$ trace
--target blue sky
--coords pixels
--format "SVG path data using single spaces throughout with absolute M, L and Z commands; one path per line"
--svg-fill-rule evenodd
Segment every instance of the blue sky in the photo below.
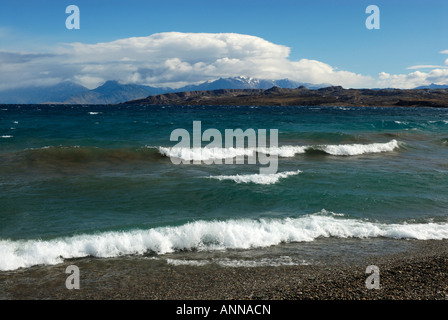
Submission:
M 0 51 L 12 53 L 53 53 L 66 43 L 98 44 L 134 37 L 146 37 L 154 34 L 171 32 L 190 33 L 233 33 L 258 37 L 270 43 L 288 47 L 290 51 L 287 59 L 291 61 L 314 60 L 327 64 L 338 71 L 345 71 L 372 78 L 370 82 L 361 79 L 358 86 L 372 86 L 383 84 L 375 81 L 382 72 L 391 76 L 401 75 L 400 81 L 409 81 L 404 76 L 417 71 L 427 75 L 417 74 L 419 81 L 435 80 L 440 83 L 448 82 L 448 76 L 445 72 L 448 46 L 448 1 L 437 0 L 415 1 L 400 1 L 396 0 L 378 1 L 355 0 L 339 1 L 322 0 L 306 1 L 290 0 L 264 1 L 204 1 L 92 0 L 88 1 L 74 0 L 33 1 L 29 0 L 0 0 Z M 65 8 L 72 3 L 80 8 L 80 30 L 68 30 L 65 26 Z M 380 8 L 380 30 L 369 30 L 365 27 L 366 7 L 373 4 Z M 429 75 L 429 71 L 441 69 L 439 73 Z M 347 81 L 348 85 L 356 86 L 356 82 Z M 145 78 L 140 77 L 139 81 L 143 83 Z M 108 80 L 101 76 L 97 79 Z M 204 79 L 212 77 L 210 73 Z

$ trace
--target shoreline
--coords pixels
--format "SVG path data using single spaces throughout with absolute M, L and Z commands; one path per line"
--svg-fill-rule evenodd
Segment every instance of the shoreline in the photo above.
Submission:
M 236 107 L 251 108 L 255 107 L 259 108 L 268 107 L 281 107 L 304 108 L 356 108 L 360 109 L 369 108 L 376 109 L 380 108 L 385 109 L 437 109 L 446 110 L 448 106 L 438 106 L 416 105 L 411 105 L 407 106 L 403 105 L 376 105 L 374 104 L 370 105 L 338 104 L 289 104 L 285 105 L 281 104 L 267 104 L 263 105 L 247 104 L 183 104 L 179 103 L 169 104 L 140 104 L 128 102 L 113 104 L 78 104 L 50 103 L 26 104 L 4 104 L 0 103 L 0 107 L 3 106 L 42 106 L 44 107 L 48 106 L 52 107 L 57 106 L 79 106 L 87 108 L 90 107 L 105 107 L 118 106 L 118 107 L 127 105 L 130 106 L 167 107 L 185 107 L 183 106 L 203 108 L 204 107 Z
M 412 107 L 433 107 L 448 108 L 448 90 L 444 89 L 361 89 L 345 89 L 340 86 L 333 86 L 311 90 L 302 86 L 294 89 L 290 89 L 275 87 L 268 89 L 227 89 L 192 91 L 168 93 L 149 96 L 145 98 L 120 103 L 117 105 L 130 104 L 157 105 L 197 105 L 208 106 L 219 105 L 240 106 L 244 105 L 251 106 L 333 106 L 348 107 L 352 106 L 391 107 L 397 106 Z
M 370 256 L 354 261 L 336 260 L 328 264 L 320 264 L 285 266 L 239 267 L 171 265 L 146 257 L 96 258 L 85 258 L 68 260 L 61 264 L 50 266 L 36 266 L 31 268 L 0 272 L 0 299 L 7 300 L 183 300 L 448 300 L 448 240 L 414 240 L 412 248 L 396 253 Z M 72 263 L 80 268 L 80 290 L 69 290 L 64 286 L 68 275 L 64 270 Z M 379 269 L 380 289 L 367 289 L 365 281 L 369 276 L 365 268 L 370 265 L 376 265 Z

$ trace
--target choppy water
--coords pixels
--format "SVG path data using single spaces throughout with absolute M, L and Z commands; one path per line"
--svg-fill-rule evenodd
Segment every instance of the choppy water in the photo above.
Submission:
M 255 265 L 305 263 L 301 258 L 282 253 L 273 258 L 268 253 L 287 245 L 289 253 L 296 244 L 343 238 L 366 239 L 448 239 L 448 110 L 424 108 L 254 107 L 95 106 L 2 105 L 0 109 L 0 270 L 9 270 L 41 264 L 56 264 L 67 258 L 91 256 L 112 257 L 131 254 L 161 256 L 180 251 L 193 257 L 200 252 L 230 253 L 240 250 L 257 252 L 256 256 L 242 262 Z M 173 130 L 183 128 L 193 134 L 193 121 L 201 121 L 202 131 L 213 127 L 224 134 L 225 129 L 278 129 L 278 147 L 269 149 L 229 148 L 209 148 L 202 150 L 176 147 L 170 136 Z M 225 164 L 226 159 L 234 159 L 238 155 L 278 156 L 278 171 L 272 174 L 262 174 L 257 164 Z M 204 161 L 199 164 L 174 164 L 170 159 Z M 202 265 L 209 262 L 197 258 L 192 264 Z M 214 257 L 225 264 L 226 256 Z M 183 264 L 170 259 L 171 264 Z

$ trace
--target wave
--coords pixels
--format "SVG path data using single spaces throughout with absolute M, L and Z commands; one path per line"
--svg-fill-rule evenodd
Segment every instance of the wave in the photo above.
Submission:
M 40 166 L 74 166 L 97 163 L 101 165 L 133 162 L 138 161 L 165 161 L 167 157 L 179 158 L 184 161 L 190 161 L 194 160 L 205 161 L 221 160 L 230 158 L 255 156 L 257 152 L 282 157 L 293 157 L 298 154 L 321 152 L 332 155 L 343 156 L 392 151 L 400 147 L 399 142 L 393 140 L 387 143 L 327 145 L 301 146 L 293 146 L 289 145 L 269 148 L 189 148 L 154 146 L 148 146 L 133 148 L 105 148 L 89 146 L 46 146 L 39 148 L 29 148 L 24 150 L 3 155 L 3 161 L 8 161 L 16 166 L 22 165 L 28 168 L 33 165 Z M 14 137 L 11 135 L 4 135 L 0 137 L 5 139 Z
M 395 139 L 385 143 L 356 144 L 321 145 L 301 146 L 286 145 L 278 147 L 262 148 L 220 148 L 216 147 L 210 148 L 206 147 L 202 148 L 168 147 L 156 147 L 162 155 L 177 158 L 186 161 L 208 161 L 232 158 L 243 156 L 249 157 L 254 156 L 256 152 L 282 157 L 293 157 L 298 154 L 311 153 L 317 151 L 336 156 L 352 156 L 372 153 L 391 152 L 400 147 L 400 143 Z
M 64 259 L 85 257 L 90 256 L 103 258 L 137 254 L 142 255 L 148 253 L 163 254 L 178 251 L 205 250 L 246 249 L 274 246 L 281 243 L 298 242 L 309 242 L 321 237 L 354 238 L 367 238 L 384 237 L 398 239 L 416 239 L 421 240 L 438 239 L 448 239 L 448 223 L 414 223 L 388 224 L 352 219 L 336 215 L 318 213 L 296 218 L 272 219 L 234 219 L 223 221 L 197 221 L 178 226 L 159 227 L 146 230 L 138 230 L 79 235 L 51 240 L 0 240 L 0 270 L 4 271 L 30 267 L 36 265 L 51 265 L 61 263 Z
M 356 144 L 334 145 L 330 145 L 319 147 L 318 146 L 317 150 L 321 150 L 329 154 L 334 155 L 348 156 L 353 155 L 359 155 L 371 153 L 376 153 L 389 152 L 393 151 L 398 148 L 399 148 L 399 144 L 397 140 L 392 140 L 387 143 L 379 143 L 365 144 L 367 145 L 361 144 Z
M 256 174 L 234 175 L 230 175 L 210 176 L 209 178 L 220 180 L 220 181 L 225 180 L 231 180 L 237 183 L 244 183 L 267 184 L 274 184 L 278 182 L 282 178 L 286 178 L 290 176 L 299 174 L 302 171 L 298 170 L 296 171 L 291 171 L 283 172 L 272 174 Z
M 448 120 L 435 120 L 433 121 L 429 121 L 427 122 L 432 124 L 434 123 L 437 124 L 448 124 Z
M 260 149 L 261 152 L 282 157 L 292 157 L 297 154 L 310 153 L 317 151 L 336 156 L 351 156 L 374 153 L 390 152 L 400 147 L 399 142 L 395 139 L 385 143 L 359 144 L 349 144 L 327 145 L 299 146 L 283 146 L 271 149 Z
M 209 148 L 195 148 L 173 147 L 156 147 L 162 155 L 172 158 L 177 158 L 186 161 L 202 161 L 223 159 L 239 157 L 240 156 L 253 156 L 256 149 L 252 148 L 221 148 L 217 147 Z
M 420 121 L 422 122 L 417 121 L 411 122 L 413 121 L 400 121 L 396 120 L 392 122 L 394 123 L 402 126 L 419 127 L 426 127 L 436 125 L 444 125 L 448 124 L 448 120 L 436 120 Z

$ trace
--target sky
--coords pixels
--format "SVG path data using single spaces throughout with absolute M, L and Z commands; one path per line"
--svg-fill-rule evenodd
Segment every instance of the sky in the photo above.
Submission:
M 126 1 L 110 0 L 0 0 L 0 91 L 19 87 L 49 85 L 69 80 L 92 89 L 108 80 L 149 85 L 178 87 L 222 77 L 241 76 L 269 79 L 288 79 L 316 84 L 325 83 L 351 88 L 411 88 L 432 83 L 448 85 L 448 0 L 407 1 L 393 0 L 315 0 L 311 1 L 289 0 L 263 1 L 241 0 L 192 0 L 172 1 L 130 0 Z M 68 5 L 76 5 L 79 9 L 79 29 L 68 29 L 65 22 L 71 14 L 65 12 Z M 368 5 L 376 5 L 379 10 L 379 29 L 368 29 L 365 24 L 373 12 L 365 13 Z

